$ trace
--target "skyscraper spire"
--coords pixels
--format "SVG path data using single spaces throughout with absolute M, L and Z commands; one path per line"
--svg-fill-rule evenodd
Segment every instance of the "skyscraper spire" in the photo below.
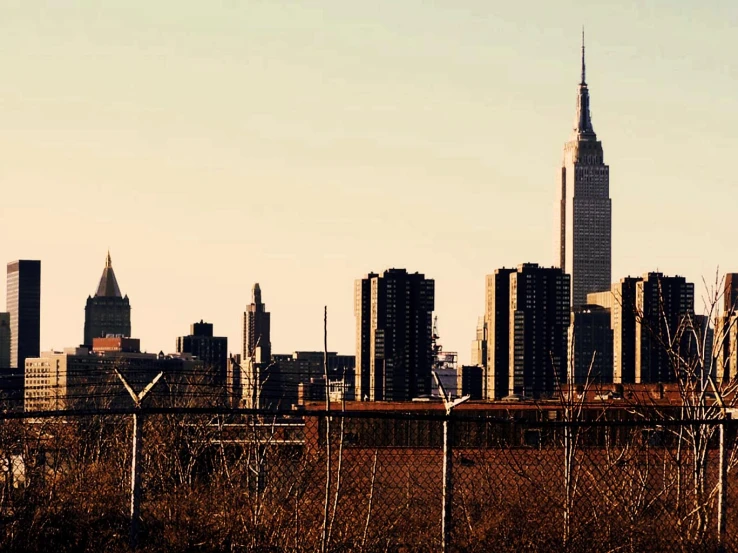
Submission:
M 581 58 L 581 84 L 586 86 L 586 77 L 585 54 L 585 45 L 584 26 L 582 26 L 582 35 Z
M 122 297 L 112 265 L 112 262 L 109 250 L 106 257 L 105 266 L 95 297 L 115 297 L 119 298 Z
M 581 65 L 581 81 L 579 85 L 577 104 L 577 111 L 574 130 L 575 135 L 579 139 L 597 139 L 593 129 L 589 105 L 589 94 L 586 79 L 585 53 L 584 34 L 584 29 L 582 28 Z

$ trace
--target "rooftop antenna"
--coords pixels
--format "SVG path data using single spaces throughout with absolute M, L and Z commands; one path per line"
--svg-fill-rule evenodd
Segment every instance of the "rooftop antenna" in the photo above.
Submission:
M 586 80 L 585 53 L 585 41 L 584 26 L 582 26 L 582 34 L 581 57 L 581 84 L 586 84 Z

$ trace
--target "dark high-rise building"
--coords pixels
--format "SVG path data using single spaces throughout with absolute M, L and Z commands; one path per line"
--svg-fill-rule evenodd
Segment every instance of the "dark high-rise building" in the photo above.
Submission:
M 566 382 L 567 372 L 567 361 L 568 329 L 570 322 L 570 277 L 559 268 L 543 268 L 535 264 L 529 263 L 518 266 L 517 271 L 510 274 L 510 290 L 509 389 L 514 395 L 528 397 L 539 397 L 551 395 L 558 385 Z
M 462 366 L 458 368 L 456 388 L 460 396 L 469 395 L 471 400 L 479 400 L 483 399 L 482 393 L 483 383 L 483 367 L 476 365 L 470 366 Z
M 685 319 L 694 315 L 694 284 L 686 282 L 684 277 L 677 276 L 671 277 L 658 273 L 646 273 L 636 284 L 636 305 L 637 317 L 635 323 L 635 383 L 672 382 L 677 381 L 677 374 L 668 350 L 669 342 L 675 340 L 679 326 L 685 323 Z M 676 349 L 685 344 L 671 344 Z
M 571 322 L 569 329 L 569 382 L 575 384 L 583 384 L 587 383 L 600 384 L 613 382 L 613 332 L 611 328 L 611 310 L 598 305 L 584 305 L 572 310 Z
M 584 43 L 582 45 L 581 81 L 578 88 L 577 113 L 572 137 L 565 147 L 560 186 L 559 205 L 560 214 L 558 231 L 559 241 L 559 266 L 571 276 L 572 306 L 577 307 L 586 303 L 588 293 L 609 289 L 611 276 L 611 201 L 609 197 L 609 167 L 604 163 L 603 148 L 593 129 L 590 111 L 589 93 L 585 77 Z
M 434 281 L 419 273 L 408 274 L 405 269 L 388 269 L 382 276 L 372 273 L 355 282 L 355 314 L 357 323 L 355 394 L 357 400 L 382 401 L 402 401 L 430 394 L 431 388 L 433 359 L 432 338 L 432 313 L 434 309 Z
M 252 303 L 247 306 L 243 319 L 243 348 L 241 362 L 242 404 L 248 408 L 279 408 L 278 393 L 281 387 L 278 367 L 271 365 L 270 315 L 262 301 L 261 290 L 259 284 L 255 283 L 252 290 Z
M 486 277 L 485 298 L 486 296 L 485 317 L 487 332 L 487 357 L 483 382 L 483 397 L 490 400 L 503 398 L 509 394 L 509 375 L 510 359 L 509 355 L 510 325 L 510 275 L 517 270 L 513 268 L 501 268 Z
M 227 375 L 227 362 L 228 356 L 227 337 L 213 337 L 213 324 L 202 321 L 192 324 L 190 335 L 178 337 L 176 343 L 176 353 L 189 353 L 201 361 L 205 369 L 213 379 L 215 384 L 225 386 Z
M 112 265 L 110 253 L 108 252 L 104 269 L 96 292 L 94 296 L 88 296 L 85 309 L 84 345 L 91 348 L 94 338 L 112 336 L 131 337 L 131 309 L 128 296 L 122 296 Z
M 10 313 L 0 313 L 0 371 L 3 369 L 9 369 L 11 365 L 10 358 L 11 344 Z
M 26 358 L 38 356 L 40 347 L 40 307 L 41 285 L 41 262 L 37 260 L 20 260 L 7 264 L 7 310 L 10 314 L 10 333 L 11 337 L 10 356 L 10 362 L 11 368 L 17 368 L 23 371 Z
M 259 284 L 255 283 L 252 290 L 252 303 L 248 305 L 243 317 L 243 345 L 242 360 L 245 361 L 250 359 L 254 362 L 259 363 L 269 363 L 271 359 L 270 324 L 270 313 L 266 311 L 262 298 Z

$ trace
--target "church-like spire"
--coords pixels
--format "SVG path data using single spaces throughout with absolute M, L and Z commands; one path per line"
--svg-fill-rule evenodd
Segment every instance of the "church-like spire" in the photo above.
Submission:
M 112 265 L 112 262 L 109 250 L 108 251 L 105 264 L 105 267 L 102 274 L 95 297 L 122 297 Z
M 579 85 L 577 104 L 577 113 L 574 130 L 575 136 L 578 140 L 587 139 L 596 139 L 591 120 L 589 96 L 588 87 L 586 81 L 585 49 L 584 38 L 584 29 L 582 29 L 581 64 L 581 81 Z

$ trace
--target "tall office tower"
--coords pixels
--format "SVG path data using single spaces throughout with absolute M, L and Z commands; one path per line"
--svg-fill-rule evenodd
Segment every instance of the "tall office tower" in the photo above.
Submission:
M 265 305 L 262 301 L 260 285 L 255 283 L 252 290 L 252 303 L 247 306 L 243 319 L 243 347 L 241 361 L 242 405 L 247 408 L 278 408 L 281 398 L 281 385 L 278 367 L 272 365 L 270 333 L 270 313 L 266 311 Z
M 577 307 L 586 303 L 587 293 L 609 289 L 611 276 L 611 201 L 609 197 L 609 168 L 604 162 L 602 145 L 594 132 L 591 120 L 588 89 L 585 78 L 584 42 L 582 44 L 582 63 L 577 105 L 577 114 L 571 140 L 565 145 L 560 187 L 559 204 L 560 214 L 558 232 L 559 238 L 558 245 L 559 265 L 571 278 L 572 295 L 571 300 L 572 307 Z
M 108 252 L 103 272 L 96 292 L 94 297 L 88 296 L 85 309 L 84 346 L 91 347 L 94 339 L 111 335 L 125 337 L 131 337 L 131 309 L 128 296 L 122 296 L 112 265 L 110 253 Z
M 500 399 L 509 395 L 509 371 L 510 307 L 510 275 L 517 270 L 513 268 L 500 268 L 493 274 L 486 276 L 485 297 L 485 321 L 487 329 L 487 356 L 482 385 L 484 398 L 489 400 Z
M 0 370 L 10 368 L 11 335 L 10 324 L 10 313 L 0 313 Z
M 248 305 L 243 318 L 243 348 L 242 359 L 244 362 L 250 359 L 256 363 L 263 363 L 268 364 L 271 360 L 270 323 L 270 313 L 266 311 L 265 305 L 262 301 L 260 285 L 255 283 L 252 290 L 252 303 Z
M 41 284 L 41 262 L 37 260 L 20 260 L 7 264 L 7 310 L 10 314 L 11 347 L 10 352 L 10 364 L 12 368 L 24 369 L 26 357 L 38 357 L 40 345 L 40 306 Z
M 518 266 L 517 271 L 510 274 L 510 302 L 509 387 L 514 395 L 540 397 L 552 394 L 559 383 L 566 383 L 567 362 L 568 329 L 570 322 L 570 277 L 560 268 L 543 268 L 532 262 Z
M 429 394 L 431 389 L 433 357 L 432 342 L 432 313 L 434 309 L 434 280 L 425 278 L 423 274 L 415 273 L 409 274 L 405 269 L 388 269 L 382 276 L 372 273 L 355 282 L 355 314 L 357 326 L 355 392 L 357 400 L 382 401 L 402 401 Z
M 668 350 L 669 341 L 674 339 L 680 325 L 685 323 L 685 318 L 694 316 L 694 284 L 686 282 L 686 278 L 678 276 L 669 277 L 659 273 L 646 273 L 636 284 L 636 310 L 638 315 L 635 324 L 635 383 L 666 382 L 673 382 L 677 380 L 677 375 Z M 686 344 L 672 344 L 672 347 L 680 348 Z
M 213 337 L 213 324 L 201 321 L 190 326 L 190 335 L 178 337 L 176 341 L 176 353 L 188 353 L 199 359 L 212 378 L 215 384 L 222 386 L 224 391 L 227 375 L 227 337 Z
M 613 332 L 611 328 L 611 310 L 605 307 L 587 304 L 574 309 L 571 315 L 571 321 L 569 329 L 569 382 L 575 384 L 601 384 L 613 382 Z
M 717 365 L 716 376 L 719 381 L 727 381 L 738 377 L 738 273 L 729 273 L 725 275 L 722 313 L 718 316 L 714 335 L 715 339 L 715 345 L 718 349 L 716 356 Z
M 471 355 L 471 365 L 474 366 L 485 367 L 487 362 L 487 329 L 485 317 L 479 317 L 478 320 L 476 330 L 476 339 L 472 342 Z

